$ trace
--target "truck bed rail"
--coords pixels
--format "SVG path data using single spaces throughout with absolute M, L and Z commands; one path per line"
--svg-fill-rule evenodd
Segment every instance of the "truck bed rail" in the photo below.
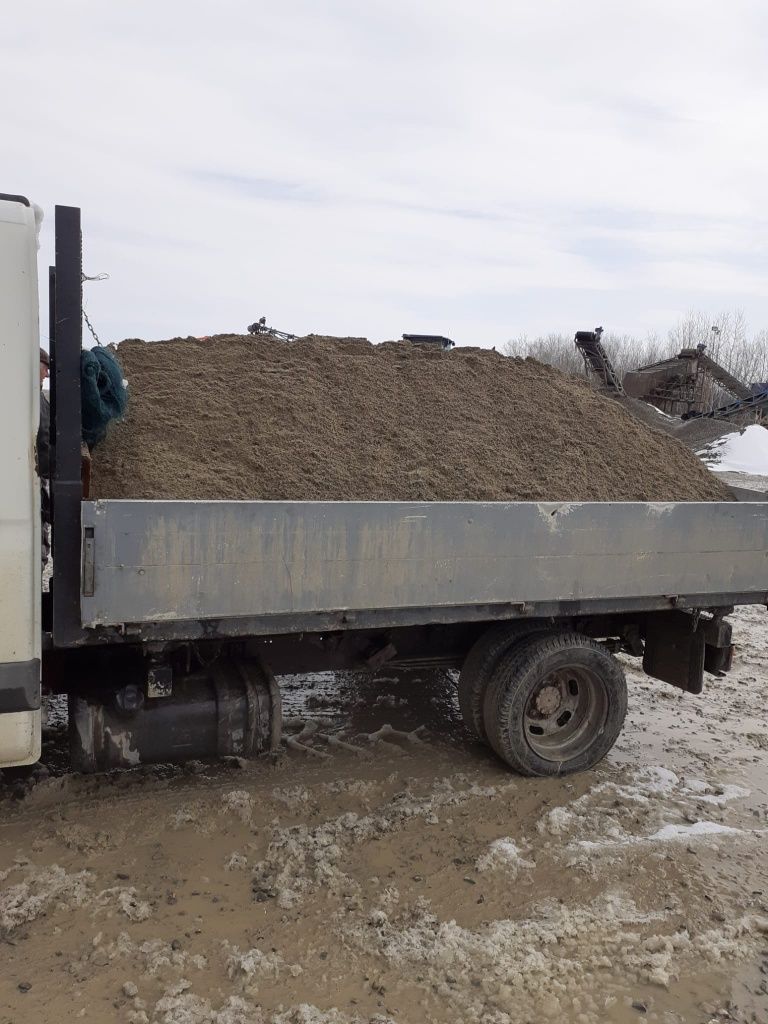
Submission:
M 531 615 L 611 612 L 679 607 L 705 607 L 768 601 L 768 505 L 761 503 L 469 503 L 106 501 L 83 502 L 82 624 L 86 627 L 140 627 L 144 636 L 253 635 Z

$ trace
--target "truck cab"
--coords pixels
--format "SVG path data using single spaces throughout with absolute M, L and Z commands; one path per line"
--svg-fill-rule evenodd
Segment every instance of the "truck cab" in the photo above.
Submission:
M 0 493 L 0 766 L 34 763 L 40 756 L 41 712 L 41 551 L 40 482 L 36 472 L 36 441 L 39 418 L 39 333 L 37 259 L 39 214 L 26 198 L 0 193 L 0 280 L 2 287 L 0 315 L 0 473 L 3 483 Z

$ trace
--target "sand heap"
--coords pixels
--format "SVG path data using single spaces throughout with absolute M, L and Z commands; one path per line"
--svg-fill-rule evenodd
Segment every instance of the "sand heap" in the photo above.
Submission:
M 398 341 L 375 346 L 362 339 L 307 338 L 285 343 L 265 338 L 220 335 L 209 339 L 175 339 L 159 344 L 127 339 L 117 350 L 131 389 L 127 416 L 94 451 L 91 497 L 160 499 L 579 500 L 728 500 L 728 491 L 683 445 L 652 429 L 581 381 L 530 359 L 512 359 L 488 350 L 461 347 L 447 353 Z

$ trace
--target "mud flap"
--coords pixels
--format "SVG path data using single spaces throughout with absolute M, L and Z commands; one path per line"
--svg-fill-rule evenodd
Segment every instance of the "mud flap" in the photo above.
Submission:
M 678 687 L 689 693 L 698 694 L 702 692 L 704 670 L 714 673 L 726 671 L 730 668 L 732 657 L 731 626 L 721 618 L 702 619 L 693 614 L 679 611 L 671 611 L 647 617 L 643 668 L 647 675 Z

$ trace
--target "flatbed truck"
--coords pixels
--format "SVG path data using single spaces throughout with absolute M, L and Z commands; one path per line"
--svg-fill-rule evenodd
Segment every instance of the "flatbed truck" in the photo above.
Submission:
M 458 699 L 468 729 L 518 773 L 553 776 L 590 768 L 608 752 L 622 729 L 628 691 L 618 652 L 641 658 L 645 673 L 695 694 L 701 692 L 705 673 L 715 678 L 730 668 L 733 647 L 729 615 L 737 604 L 768 604 L 768 503 L 686 503 L 195 501 L 92 500 L 84 493 L 81 462 L 82 241 L 79 209 L 55 207 L 55 265 L 48 270 L 53 462 L 50 481 L 53 551 L 50 589 L 41 583 L 40 487 L 35 447 L 39 413 L 37 227 L 36 209 L 21 196 L 1 195 L 0 200 L 0 494 L 0 767 L 35 763 L 41 752 L 41 705 L 47 694 L 68 694 L 72 765 L 86 773 L 146 763 L 234 755 L 249 758 L 280 747 L 281 737 L 279 675 L 327 670 L 441 667 L 459 670 Z

